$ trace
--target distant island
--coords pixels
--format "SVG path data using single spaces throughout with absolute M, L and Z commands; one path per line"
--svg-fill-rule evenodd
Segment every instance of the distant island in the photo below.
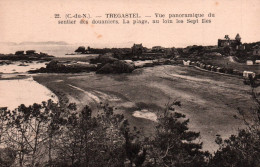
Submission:
M 39 42 L 35 42 L 25 41 L 27 42 L 22 42 L 18 44 L 21 45 L 68 45 L 68 43 L 63 41 L 47 41 Z
M 55 57 L 47 54 L 48 53 L 41 53 L 43 52 L 38 53 L 34 50 L 29 50 L 25 51 L 16 51 L 15 54 L 0 54 L 0 60 L 7 60 L 16 61 L 25 60 L 29 60 L 34 61 L 32 60 L 45 61 L 49 61 L 53 59 L 51 58 Z

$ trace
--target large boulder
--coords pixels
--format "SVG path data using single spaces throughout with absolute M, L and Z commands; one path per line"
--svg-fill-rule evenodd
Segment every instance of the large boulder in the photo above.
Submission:
M 114 58 L 114 54 L 112 53 L 107 53 L 103 55 L 100 55 L 96 58 L 91 60 L 91 63 L 95 63 L 93 64 L 99 63 L 104 64 L 102 65 L 109 63 L 114 63 L 112 62 L 119 60 L 116 58 Z
M 66 67 L 72 69 L 78 69 L 82 72 L 87 71 L 85 72 L 90 71 L 96 71 L 97 69 L 97 65 L 93 64 L 80 64 L 76 63 L 78 64 L 67 65 Z
M 134 70 L 134 66 L 130 64 L 125 62 L 126 61 L 117 60 L 119 61 L 114 61 L 112 65 L 114 69 L 115 69 L 117 73 L 130 73 Z
M 51 62 L 46 65 L 46 68 L 50 70 L 56 70 L 62 68 L 63 68 L 66 66 L 62 64 L 55 60 L 52 60 Z
M 114 72 L 114 68 L 113 70 L 112 64 L 108 63 L 103 66 L 98 70 L 97 71 L 96 73 L 101 74 L 115 73 Z
M 23 55 L 24 53 L 24 51 L 17 51 L 16 50 L 15 55 Z
M 35 50 L 27 50 L 26 52 L 26 56 L 27 55 L 35 54 Z
M 128 63 L 124 61 L 118 60 L 117 60 L 112 63 L 108 63 L 106 64 L 97 71 L 97 73 L 103 74 L 106 73 L 130 73 L 134 70 L 134 66 L 133 65 Z

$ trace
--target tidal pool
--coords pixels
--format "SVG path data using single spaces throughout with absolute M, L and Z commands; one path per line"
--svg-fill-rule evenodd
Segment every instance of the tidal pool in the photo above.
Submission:
M 35 81 L 31 78 L 26 78 L 28 79 L 20 79 L 0 80 L 0 107 L 8 107 L 8 109 L 12 110 L 16 108 L 21 104 L 27 105 L 25 106 L 31 105 L 34 103 L 41 103 L 42 101 L 46 101 L 51 98 L 54 102 L 58 102 L 58 97 L 54 94 L 48 89 L 42 85 L 41 85 Z
M 143 118 L 144 119 L 148 119 L 152 121 L 157 122 L 157 115 L 154 113 L 147 111 L 149 110 L 144 109 L 140 111 L 135 111 L 133 114 L 134 117 Z
M 25 73 L 29 71 L 29 70 L 33 70 L 38 69 L 42 67 L 46 67 L 45 62 L 44 63 L 40 63 L 33 61 L 35 62 L 27 63 L 19 61 L 8 65 L 0 65 L 0 73 Z

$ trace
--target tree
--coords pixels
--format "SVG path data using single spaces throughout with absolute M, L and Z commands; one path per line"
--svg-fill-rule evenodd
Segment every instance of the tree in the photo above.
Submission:
M 213 157 L 210 161 L 210 167 L 228 167 L 232 166 L 237 167 L 256 167 L 259 165 L 260 161 L 260 138 L 259 131 L 257 132 L 258 133 L 244 129 L 239 131 L 238 135 L 232 135 L 230 138 L 223 141 L 221 137 L 216 138 L 217 145 L 218 143 L 220 147 Z
M 251 110 L 252 118 L 254 119 L 249 120 L 244 117 L 243 113 L 239 109 L 242 118 L 247 126 L 247 128 L 239 130 L 238 135 L 233 135 L 227 139 L 223 141 L 223 139 L 219 136 L 217 137 L 216 142 L 219 146 L 219 148 L 215 154 L 210 161 L 209 167 L 217 167 L 219 166 L 228 167 L 232 166 L 237 167 L 254 167 L 259 166 L 260 162 L 260 106 L 259 95 L 256 91 L 255 88 L 259 86 L 258 82 L 256 78 L 249 77 L 249 81 L 244 82 L 245 84 L 250 85 L 252 90 L 251 92 L 252 96 L 252 100 L 255 100 L 256 108 Z
M 123 148 L 124 142 L 124 138 L 123 134 L 120 129 L 120 125 L 123 120 L 123 115 L 115 114 L 113 112 L 113 108 L 107 105 L 102 105 L 102 109 L 96 117 L 92 117 L 92 111 L 89 106 L 85 106 L 81 112 L 75 112 L 70 114 L 67 118 L 67 123 L 64 127 L 63 132 L 64 132 L 60 138 L 61 141 L 59 147 L 57 148 L 58 152 L 58 156 L 56 159 L 56 165 L 69 166 L 123 166 L 125 159 L 125 153 Z
M 223 48 L 223 52 L 227 55 L 230 55 L 231 49 L 229 46 L 227 46 Z
M 129 166 L 132 167 L 133 165 L 133 164 L 137 167 L 138 167 L 142 166 L 146 159 L 147 151 L 143 146 L 145 143 L 139 140 L 140 134 L 139 136 L 139 132 L 136 127 L 131 131 L 128 126 L 129 124 L 127 120 L 122 121 L 121 130 L 124 136 L 125 142 L 124 147 L 126 156 L 129 161 Z
M 62 115 L 63 111 L 59 105 L 50 100 L 48 102 L 44 102 L 41 104 L 34 104 L 27 107 L 23 104 L 13 111 L 5 110 L 1 112 L 1 118 L 4 122 L 5 126 L 4 125 L 5 130 L 3 134 L 3 144 L 8 148 L 12 148 L 16 153 L 17 157 L 15 166 L 37 166 L 40 162 L 40 164 L 45 163 L 51 160 L 51 152 L 52 148 L 53 136 L 60 132 L 60 126 L 63 122 Z M 47 151 L 50 154 L 46 154 Z M 47 155 L 49 155 L 47 159 Z
M 160 117 L 158 119 L 158 124 L 156 127 L 156 133 L 155 137 L 151 142 L 152 146 L 150 150 L 151 150 L 149 157 L 154 160 L 150 164 L 153 166 L 174 166 L 179 167 L 206 166 L 206 159 L 210 153 L 201 151 L 202 143 L 197 143 L 193 142 L 198 138 L 200 134 L 196 132 L 188 131 L 188 124 L 189 120 L 187 118 L 185 121 L 185 115 L 181 114 L 182 113 L 175 112 L 174 106 L 181 106 L 180 102 L 174 102 L 170 105 L 166 105 L 166 109 L 162 112 Z
M 125 147 L 125 133 L 128 128 L 127 125 L 121 126 L 124 121 L 123 115 L 113 113 L 113 108 L 106 104 L 101 106 L 101 111 L 99 111 L 97 116 L 92 116 L 92 111 L 87 105 L 82 111 L 78 111 L 75 104 L 63 105 L 50 100 L 47 102 L 42 102 L 42 104 L 34 104 L 30 106 L 21 105 L 16 109 L 12 111 L 5 109 L 1 109 L 1 116 L 2 124 L 1 128 L 2 141 L 4 144 L 5 149 L 0 158 L 0 162 L 2 166 L 7 166 L 4 164 L 12 164 L 15 166 L 66 166 L 70 167 L 77 166 L 124 166 L 127 157 Z M 1 160 L 3 156 L 7 160 Z M 10 161 L 5 157 L 9 157 Z
M 10 161 L 0 161 L 3 164 L 11 164 L 15 166 L 58 166 L 70 167 L 105 166 L 117 167 L 126 166 L 134 166 L 138 167 L 143 166 L 190 166 L 206 166 L 209 153 L 201 151 L 202 143 L 193 142 L 199 137 L 199 133 L 188 131 L 188 124 L 189 120 L 185 120 L 185 115 L 178 113 L 174 111 L 174 106 L 180 106 L 180 102 L 175 102 L 167 106 L 158 119 L 155 136 L 154 137 L 142 139 L 137 128 L 130 129 L 128 122 L 122 114 L 114 114 L 114 109 L 107 104 L 101 104 L 101 110 L 94 116 L 90 107 L 86 106 L 80 111 L 77 110 L 76 104 L 59 104 L 50 100 L 47 102 L 42 102 L 42 104 L 36 104 L 27 107 L 22 105 L 13 111 L 4 110 L 1 114 L 3 139 L 6 149 L 14 148 L 7 152 L 7 157 L 14 157 L 14 162 Z

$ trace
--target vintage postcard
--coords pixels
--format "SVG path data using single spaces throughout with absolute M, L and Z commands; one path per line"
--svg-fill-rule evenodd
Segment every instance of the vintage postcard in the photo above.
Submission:
M 259 96 L 260 60 L 260 0 L 254 0 L 130 0 L 0 0 L 0 143 L 0 166 L 59 167 L 112 167 L 131 166 L 214 167 L 257 167 L 260 163 L 260 100 Z

